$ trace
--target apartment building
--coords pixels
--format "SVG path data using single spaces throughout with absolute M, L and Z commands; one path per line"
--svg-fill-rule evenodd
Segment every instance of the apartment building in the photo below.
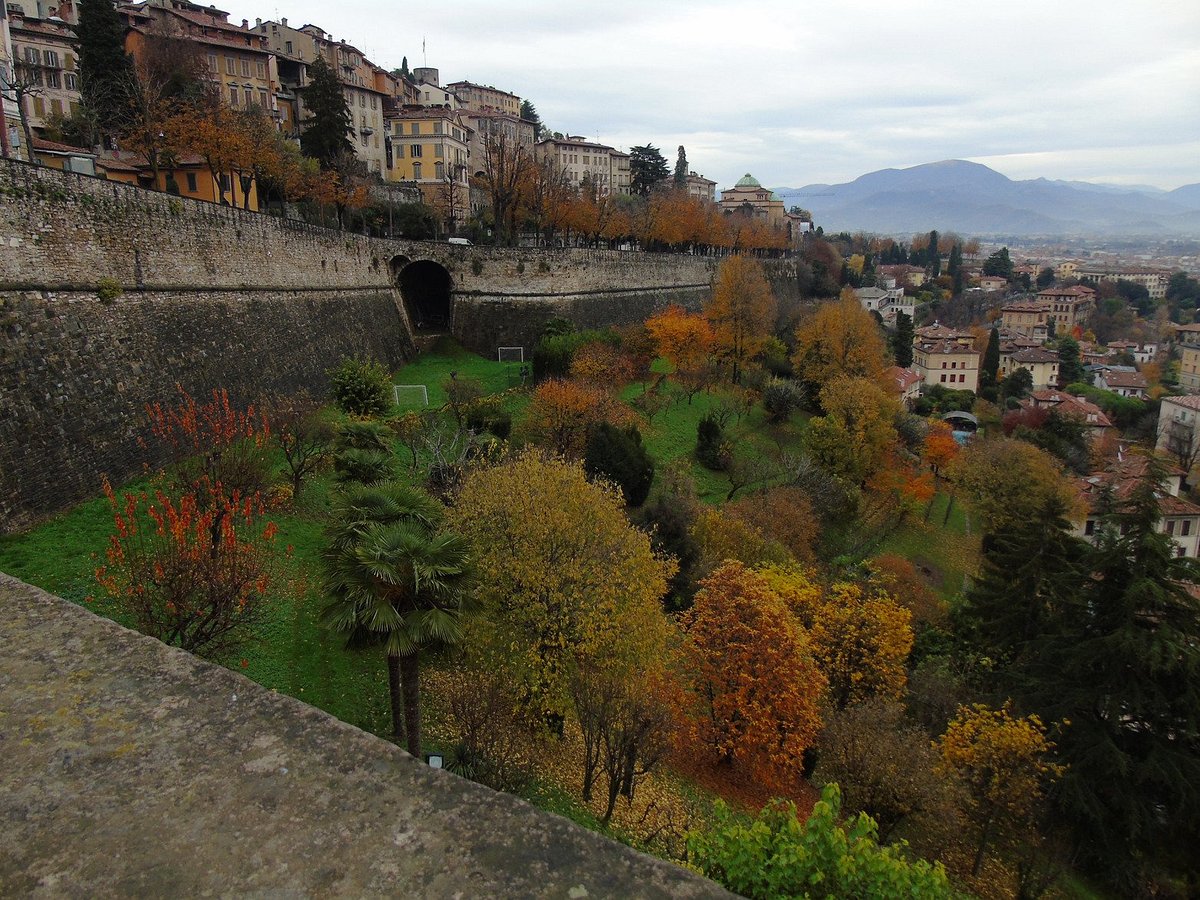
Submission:
M 70 116 L 77 111 L 81 99 L 78 71 L 78 60 L 73 28 L 69 22 L 57 16 L 42 18 L 27 16 L 9 7 L 5 20 L 7 36 L 5 43 L 9 66 L 15 81 L 31 86 L 33 90 L 22 99 L 26 118 L 36 137 L 40 137 L 50 119 L 55 116 Z M 14 102 L 5 105 L 5 116 L 14 119 L 7 123 L 9 128 L 20 130 L 20 111 Z M 73 17 L 72 7 L 68 6 L 63 10 Z M 23 134 L 16 139 L 18 143 L 24 144 Z M 27 148 L 21 155 L 24 159 L 28 152 Z
M 369 172 L 383 176 L 387 168 L 387 152 L 384 124 L 384 109 L 404 93 L 399 79 L 368 60 L 361 50 L 343 40 L 336 40 L 320 27 L 308 23 L 299 29 L 289 26 L 285 17 L 277 21 L 256 23 L 255 30 L 264 37 L 270 50 L 286 59 L 282 70 L 287 77 L 282 87 L 292 108 L 281 117 L 299 124 L 301 130 L 305 117 L 302 90 L 309 82 L 309 68 L 320 55 L 332 69 L 343 87 L 353 125 L 348 135 L 358 157 L 366 163 Z
M 919 375 L 926 386 L 942 385 L 952 390 L 978 391 L 978 380 L 980 353 L 970 346 L 953 339 L 919 339 L 914 340 L 912 370 Z
M 467 220 L 470 215 L 470 148 L 472 133 L 463 111 L 437 107 L 410 106 L 397 109 L 389 109 L 384 120 L 384 131 L 389 152 L 384 180 L 410 184 L 420 189 L 425 203 L 443 214 L 452 227 Z
M 522 147 L 531 158 L 535 152 L 535 129 L 533 124 L 509 113 L 496 110 L 465 110 L 461 111 L 464 121 L 470 130 L 469 163 L 472 175 L 483 175 L 488 147 L 502 142 L 505 147 Z
M 1127 281 L 1142 285 L 1148 290 L 1150 299 L 1165 299 L 1171 273 L 1156 270 L 1121 268 L 1089 268 L 1079 267 L 1074 275 L 1081 281 L 1090 284 L 1105 282 Z
M 1038 292 L 1036 300 L 1046 306 L 1047 321 L 1054 320 L 1057 334 L 1071 330 L 1077 325 L 1082 325 L 1095 309 L 1095 291 L 1085 286 L 1079 285 L 1066 288 L 1051 288 Z
M 716 202 L 716 190 L 717 182 L 706 178 L 690 170 L 686 178 L 685 189 L 687 194 L 710 203 Z
M 278 78 L 275 58 L 263 37 L 250 29 L 245 19 L 240 26 L 228 21 L 229 13 L 212 6 L 203 6 L 183 0 L 146 0 L 136 4 L 120 4 L 117 8 L 127 27 L 125 42 L 127 52 L 137 60 L 145 54 L 148 43 L 158 36 L 185 40 L 195 45 L 207 68 L 208 73 L 225 103 L 233 109 L 260 108 L 277 120 L 275 95 Z
M 1094 473 L 1078 482 L 1079 502 L 1076 507 L 1081 510 L 1074 523 L 1074 534 L 1092 544 L 1097 540 L 1100 516 L 1103 506 L 1129 500 L 1137 486 L 1147 475 L 1147 458 L 1140 456 L 1120 456 L 1103 471 Z M 1179 496 L 1186 473 L 1177 467 L 1167 465 L 1167 479 L 1156 493 L 1160 515 L 1155 530 L 1170 537 L 1175 557 L 1200 557 L 1200 507 Z
M 1030 372 L 1034 391 L 1042 391 L 1058 386 L 1060 361 L 1057 352 L 1040 347 L 1030 348 L 1001 348 L 998 373 L 998 377 L 1002 379 L 1020 369 L 1024 369 Z
M 464 108 L 474 111 L 494 110 L 520 118 L 522 98 L 514 94 L 489 86 L 482 85 L 467 81 L 458 81 L 447 85 L 446 89 L 455 95 Z
M 569 184 L 576 187 L 589 183 L 599 196 L 629 192 L 629 156 L 605 145 L 588 141 L 583 137 L 569 136 L 565 138 L 552 138 L 541 141 L 536 146 L 537 159 L 555 165 L 559 171 L 563 172 Z
M 1200 324 L 1180 325 L 1176 330 L 1175 339 L 1179 347 L 1181 361 L 1178 377 L 1178 384 L 1187 391 L 1200 393 Z

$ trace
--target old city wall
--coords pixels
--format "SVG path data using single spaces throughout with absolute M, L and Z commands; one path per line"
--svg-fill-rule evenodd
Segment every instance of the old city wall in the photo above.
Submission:
M 510 250 L 373 239 L 7 160 L 0 160 L 0 532 L 12 530 L 96 493 L 104 475 L 117 484 L 142 470 L 147 451 L 140 444 L 146 403 L 171 401 L 177 384 L 198 397 L 225 386 L 240 400 L 308 391 L 321 396 L 327 388 L 327 370 L 348 354 L 366 354 L 395 369 L 414 353 L 413 332 L 395 276 L 409 263 L 430 259 L 448 270 L 452 287 L 450 331 L 466 345 L 489 355 L 498 346 L 532 346 L 545 321 L 561 315 L 587 327 L 639 321 L 671 302 L 697 308 L 708 298 L 716 261 L 702 257 L 591 250 Z

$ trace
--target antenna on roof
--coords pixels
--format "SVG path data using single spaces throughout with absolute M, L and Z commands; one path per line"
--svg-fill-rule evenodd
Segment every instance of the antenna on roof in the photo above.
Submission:
M 422 46 L 423 62 L 423 66 L 427 68 L 426 42 L 426 39 L 423 35 Z

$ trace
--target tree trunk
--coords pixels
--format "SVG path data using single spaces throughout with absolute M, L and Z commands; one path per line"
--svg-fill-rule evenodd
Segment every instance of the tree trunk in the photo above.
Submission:
M 986 848 L 990 839 L 992 826 L 995 816 L 991 816 L 983 825 L 971 872 L 972 877 L 977 877 L 982 865 Z
M 404 722 L 401 693 L 400 657 L 389 654 L 387 657 L 391 715 L 392 721 L 392 740 L 398 744 L 402 743 L 405 737 Z
M 37 160 L 34 153 L 33 141 L 33 137 L 26 107 L 26 97 L 27 95 L 18 91 L 16 95 L 19 116 L 26 143 L 26 153 L 28 162 L 32 164 L 36 164 Z
M 419 651 L 415 651 L 400 658 L 401 679 L 404 699 L 404 708 L 407 731 L 407 749 L 410 754 L 420 759 L 421 755 L 420 728 Z

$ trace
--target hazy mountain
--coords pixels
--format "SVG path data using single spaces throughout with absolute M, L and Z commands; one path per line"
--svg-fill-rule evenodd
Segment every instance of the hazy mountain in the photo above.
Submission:
M 869 173 L 845 184 L 818 184 L 775 190 L 789 207 L 797 205 L 809 210 L 826 231 L 865 230 L 886 233 L 911 233 L 935 228 L 984 235 L 1119 234 L 1200 235 L 1200 185 L 1189 185 L 1172 191 L 1040 179 L 1015 181 L 983 165 L 960 160 L 949 160 L 902 169 L 887 169 Z

